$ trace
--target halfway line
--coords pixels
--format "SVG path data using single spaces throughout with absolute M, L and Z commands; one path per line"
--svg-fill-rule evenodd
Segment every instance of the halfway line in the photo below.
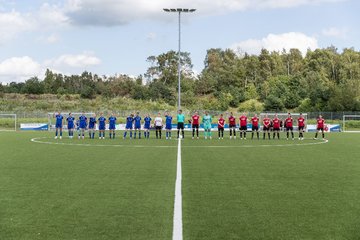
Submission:
M 182 214 L 182 189 L 181 185 L 182 181 L 181 157 L 181 140 L 179 137 L 178 142 L 177 163 L 176 179 L 175 188 L 174 212 L 173 223 L 173 240 L 182 240 L 183 238 Z

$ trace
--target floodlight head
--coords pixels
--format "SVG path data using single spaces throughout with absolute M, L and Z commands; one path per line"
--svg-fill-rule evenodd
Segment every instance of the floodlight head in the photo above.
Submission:
M 189 12 L 191 13 L 196 11 L 196 9 L 180 8 L 164 8 L 163 10 L 166 12 L 180 12 L 178 13 L 184 12 L 188 13 Z

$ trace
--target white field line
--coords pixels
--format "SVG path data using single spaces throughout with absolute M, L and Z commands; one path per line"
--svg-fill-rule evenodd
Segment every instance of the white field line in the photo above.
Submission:
M 81 143 L 65 143 L 60 141 L 62 140 L 57 140 L 57 142 L 54 142 L 42 141 L 46 139 L 51 139 L 47 137 L 41 137 L 37 138 L 32 138 L 30 141 L 35 143 L 53 145 L 73 146 L 88 147 L 117 147 L 140 148 L 174 148 L 178 146 L 170 146 L 162 145 L 164 146 L 142 145 L 138 145 L 134 144 L 134 145 L 112 144 L 103 144 Z M 327 140 L 320 140 L 322 141 L 307 143 L 282 144 L 277 144 L 271 145 L 273 144 L 257 145 L 226 145 L 228 146 L 220 145 L 202 145 L 204 146 L 198 145 L 194 146 L 196 145 L 183 146 L 183 148 L 247 148 L 270 147 L 287 147 L 302 146 L 315 145 L 324 144 L 330 142 Z M 214 142 L 215 144 L 215 139 Z
M 183 147 L 192 148 L 248 148 L 267 147 L 285 147 L 302 146 L 315 145 L 324 144 L 329 142 L 329 140 L 321 140 L 320 142 L 316 142 L 299 144 L 276 144 L 272 145 L 268 144 L 262 145 L 242 145 L 234 146 L 236 145 L 230 146 L 220 146 L 216 145 L 210 146 L 212 145 L 202 146 L 185 146 Z
M 43 139 L 50 139 L 46 137 L 40 137 L 38 138 L 33 138 L 32 137 L 31 142 L 43 144 L 54 145 L 73 146 L 95 147 L 124 147 L 143 148 L 175 148 L 176 146 L 161 146 L 141 145 L 130 145 L 112 144 L 101 144 L 81 143 L 65 143 L 60 141 L 62 140 L 56 140 L 59 142 L 52 142 L 40 141 Z M 81 141 L 83 140 L 78 140 Z
M 181 187 L 182 182 L 182 178 L 181 157 L 181 140 L 180 137 L 178 141 L 177 164 L 176 178 L 175 187 L 175 196 L 174 205 L 173 226 L 173 240 L 181 240 L 183 239 L 183 235 L 182 214 L 182 185 Z

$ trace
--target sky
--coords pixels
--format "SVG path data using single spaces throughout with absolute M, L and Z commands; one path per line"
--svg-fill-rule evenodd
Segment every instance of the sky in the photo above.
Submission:
M 42 79 L 47 68 L 58 73 L 69 74 L 80 74 L 85 70 L 101 75 L 126 74 L 132 76 L 138 76 L 145 73 L 150 64 L 146 59 L 150 56 L 178 49 L 178 14 L 164 12 L 162 8 L 195 8 L 196 12 L 182 14 L 182 32 L 181 37 L 182 51 L 190 52 L 195 73 L 200 73 L 204 67 L 204 60 L 208 49 L 213 48 L 232 49 L 239 53 L 258 54 L 262 48 L 277 51 L 284 49 L 299 48 L 304 55 L 308 49 L 324 48 L 333 45 L 341 50 L 352 47 L 360 51 L 360 16 L 358 12 L 360 8 L 360 1 L 354 0 L 186 0 L 52 0 L 45 1 L 35 0 L 30 1 L 20 0 L 0 0 L 0 82 L 4 83 L 24 81 L 34 76 Z

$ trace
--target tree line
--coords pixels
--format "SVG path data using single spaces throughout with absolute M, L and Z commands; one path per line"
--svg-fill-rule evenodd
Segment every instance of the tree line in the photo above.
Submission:
M 270 52 L 264 48 L 259 55 L 236 52 L 230 49 L 208 49 L 205 58 L 203 71 L 198 75 L 194 74 L 190 53 L 182 52 L 180 56 L 182 67 L 182 80 L 181 84 L 183 105 L 190 109 L 210 108 L 214 110 L 226 110 L 230 108 L 244 108 L 251 111 L 261 110 L 272 111 L 283 111 L 287 110 L 308 111 L 360 111 L 360 53 L 352 48 L 348 48 L 340 52 L 332 46 L 324 49 L 308 50 L 305 56 L 297 49 Z M 101 76 L 86 71 L 79 75 L 65 75 L 47 70 L 44 79 L 33 77 L 22 83 L 12 82 L 6 85 L 0 85 L 0 93 L 45 94 L 78 94 L 83 98 L 94 98 L 99 95 L 106 98 L 123 97 L 145 100 L 162 101 L 175 106 L 177 95 L 177 69 L 178 55 L 174 50 L 155 56 L 151 56 L 147 58 L 149 66 L 146 72 L 135 79 L 127 75 Z

